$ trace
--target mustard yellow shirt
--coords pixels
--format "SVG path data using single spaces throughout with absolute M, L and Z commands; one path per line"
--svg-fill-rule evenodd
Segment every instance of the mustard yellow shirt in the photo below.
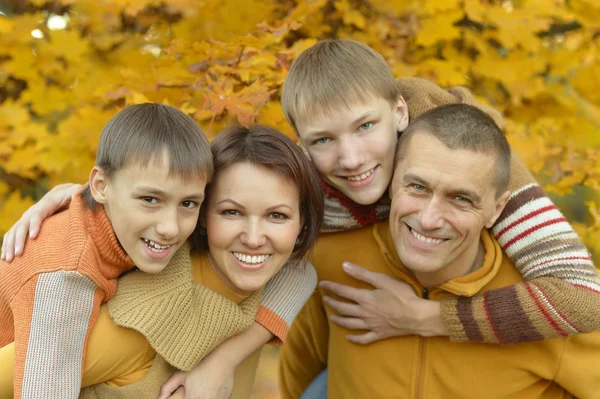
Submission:
M 322 301 L 322 295 L 333 295 L 319 288 L 309 300 L 295 321 L 280 354 L 280 382 L 282 399 L 297 398 L 320 371 L 328 366 L 328 397 L 339 399 L 370 398 L 519 398 L 562 399 L 575 397 L 600 398 L 600 332 L 514 345 L 493 345 L 481 343 L 456 343 L 445 337 L 423 337 L 415 335 L 385 339 L 368 345 L 353 344 L 346 339 L 346 335 L 357 333 L 338 326 L 329 320 L 334 311 Z M 387 222 L 381 222 L 372 227 L 321 236 L 314 251 L 313 262 L 321 280 L 330 280 L 362 288 L 371 288 L 366 284 L 353 279 L 342 271 L 342 261 L 349 261 L 376 272 L 386 274 L 409 284 L 421 296 L 424 289 L 409 271 L 403 267 L 395 251 Z M 429 299 L 438 300 L 450 295 L 467 296 L 507 286 L 522 280 L 520 273 L 501 252 L 500 245 L 484 230 L 481 238 L 486 252 L 483 266 L 475 271 L 429 290 Z M 530 290 L 538 289 L 530 283 Z

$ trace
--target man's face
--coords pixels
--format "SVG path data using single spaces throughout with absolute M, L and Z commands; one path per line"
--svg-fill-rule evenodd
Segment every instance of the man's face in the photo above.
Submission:
M 404 130 L 408 121 L 408 111 L 403 98 L 394 106 L 382 98 L 374 98 L 370 101 L 346 108 L 342 107 L 321 118 L 299 121 L 296 125 L 300 138 L 315 166 L 326 182 L 343 193 L 356 203 L 366 205 L 375 203 L 381 198 L 389 185 L 393 174 L 395 149 L 399 130 Z
M 493 180 L 495 165 L 495 156 L 461 149 L 453 150 L 448 148 L 432 135 L 418 131 L 413 134 L 403 159 L 398 161 L 392 185 L 392 200 L 390 218 L 390 228 L 397 252 L 403 264 L 419 278 L 419 274 L 429 280 L 438 273 L 454 278 L 468 273 L 474 263 L 480 248 L 480 236 L 483 228 L 490 228 L 500 214 L 509 196 L 508 191 L 497 199 Z
M 192 178 L 185 180 L 175 176 L 169 176 L 169 158 L 165 154 L 159 162 L 149 162 L 146 167 L 135 163 L 129 164 L 117 171 L 108 179 L 101 174 L 92 172 L 90 182 L 94 199 L 103 205 L 119 242 L 138 268 L 144 272 L 157 273 L 163 270 L 176 252 L 192 233 L 198 220 L 200 206 L 203 200 L 206 180 L 201 178 Z

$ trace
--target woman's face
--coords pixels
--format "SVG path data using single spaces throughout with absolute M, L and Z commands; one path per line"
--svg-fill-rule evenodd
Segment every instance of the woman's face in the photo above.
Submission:
M 219 277 L 231 288 L 242 295 L 246 295 L 264 286 L 282 267 L 288 259 L 292 252 L 301 229 L 300 203 L 298 189 L 293 182 L 266 168 L 243 162 L 234 164 L 220 171 L 215 178 L 207 201 L 206 222 L 210 261 Z

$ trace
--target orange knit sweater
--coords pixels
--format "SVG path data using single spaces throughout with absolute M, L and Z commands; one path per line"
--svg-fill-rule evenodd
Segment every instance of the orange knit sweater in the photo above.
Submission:
M 88 335 L 97 318 L 100 305 L 114 295 L 118 276 L 134 267 L 133 262 L 120 246 L 102 206 L 93 213 L 78 196 L 68 210 L 53 216 L 44 223 L 37 239 L 28 243 L 22 256 L 10 263 L 0 262 L 0 348 L 15 341 L 15 377 L 14 381 L 15 397 L 40 398 L 77 398 L 79 394 L 83 363 Z

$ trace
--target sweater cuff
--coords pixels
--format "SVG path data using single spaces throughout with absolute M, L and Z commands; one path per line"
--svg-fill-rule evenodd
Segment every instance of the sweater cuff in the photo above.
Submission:
M 441 302 L 441 314 L 442 320 L 448 332 L 451 341 L 458 342 L 465 342 L 469 340 L 458 313 L 458 298 L 454 297 L 446 297 Z
M 283 319 L 275 313 L 269 309 L 263 306 L 260 306 L 256 316 L 256 322 L 260 324 L 272 333 L 274 336 L 268 343 L 272 345 L 281 346 L 285 340 L 289 331 L 289 327 Z

